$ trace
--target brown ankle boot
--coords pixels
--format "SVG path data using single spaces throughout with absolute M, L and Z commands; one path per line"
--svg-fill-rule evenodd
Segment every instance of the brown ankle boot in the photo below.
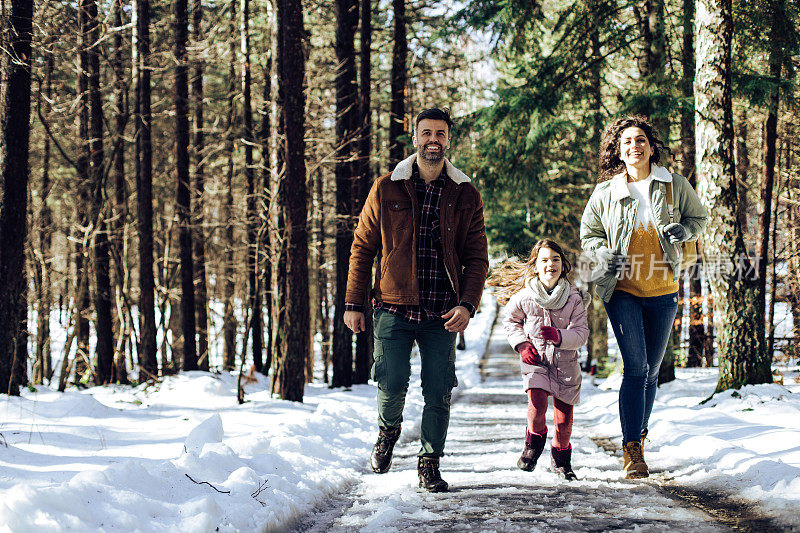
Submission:
M 623 468 L 626 474 L 625 479 L 637 479 L 649 477 L 649 471 L 644 459 L 641 441 L 630 441 L 623 446 Z
M 419 486 L 430 492 L 447 492 L 449 487 L 447 482 L 442 479 L 439 470 L 439 457 L 423 457 L 418 457 L 418 468 Z
M 379 428 L 379 435 L 376 443 L 373 449 L 370 460 L 371 467 L 375 473 L 385 473 L 390 469 L 392 460 L 393 448 L 399 437 L 401 432 L 400 426 L 392 428 Z

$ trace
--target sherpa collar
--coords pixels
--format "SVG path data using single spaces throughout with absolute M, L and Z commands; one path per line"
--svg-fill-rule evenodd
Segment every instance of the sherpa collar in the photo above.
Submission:
M 394 181 L 406 180 L 411 178 L 413 164 L 418 154 L 414 154 L 397 164 L 391 175 L 391 180 Z M 466 183 L 471 181 L 469 177 L 461 171 L 454 167 L 446 157 L 445 159 L 445 167 L 448 177 L 458 184 Z
M 619 201 L 631 195 L 627 183 L 627 173 L 624 171 L 614 176 L 611 180 L 611 199 L 615 201 Z M 661 181 L 665 183 L 671 183 L 673 179 L 672 174 L 665 168 L 655 164 L 652 164 L 650 177 L 657 181 Z

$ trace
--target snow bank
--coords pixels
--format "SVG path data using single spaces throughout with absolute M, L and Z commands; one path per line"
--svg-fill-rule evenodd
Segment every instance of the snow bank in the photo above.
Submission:
M 742 387 L 739 391 L 731 390 L 714 395 L 708 402 L 701 403 L 712 395 L 717 383 L 718 369 L 676 369 L 676 381 L 660 386 L 651 418 L 646 451 L 647 462 L 652 471 L 661 473 L 677 485 L 723 492 L 735 498 L 755 504 L 765 513 L 792 527 L 800 526 L 797 510 L 800 506 L 800 377 L 799 367 L 784 369 L 784 385 L 774 384 Z M 621 375 L 615 374 L 593 387 L 584 385 L 584 400 L 576 410 L 576 423 L 587 424 L 596 436 L 611 437 L 621 440 L 617 401 Z
M 236 403 L 236 376 L 189 372 L 167 378 L 158 387 L 97 387 L 82 391 L 70 390 L 62 394 L 45 387 L 23 392 L 22 398 L 0 398 L 0 531 L 24 532 L 82 530 L 131 531 L 239 531 L 282 530 L 322 500 L 354 483 L 367 468 L 368 457 L 376 435 L 375 386 L 362 384 L 349 390 L 332 390 L 321 384 L 307 385 L 303 404 L 271 399 L 265 379 L 247 387 L 247 404 Z M 476 315 L 466 333 L 467 350 L 458 353 L 457 370 L 461 389 L 478 381 L 477 365 L 486 345 L 495 310 L 494 301 L 486 295 L 482 312 Z M 418 380 L 410 388 L 405 410 L 404 439 L 416 439 L 423 401 Z M 417 357 L 413 375 L 420 374 Z

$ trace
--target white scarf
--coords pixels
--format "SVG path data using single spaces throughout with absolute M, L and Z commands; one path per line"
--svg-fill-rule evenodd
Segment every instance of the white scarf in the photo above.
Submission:
M 563 308 L 567 301 L 571 292 L 569 283 L 564 277 L 560 278 L 551 293 L 548 294 L 547 290 L 537 277 L 528 279 L 527 284 L 533 293 L 533 299 L 536 304 L 544 309 L 550 310 Z

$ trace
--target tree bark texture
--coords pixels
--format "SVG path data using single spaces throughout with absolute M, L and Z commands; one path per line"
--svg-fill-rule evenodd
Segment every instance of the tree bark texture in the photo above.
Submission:
M 700 0 L 697 4 L 695 31 L 697 58 L 695 81 L 695 105 L 696 155 L 700 197 L 709 214 L 705 240 L 707 258 L 711 258 L 709 277 L 716 308 L 720 369 L 717 392 L 750 384 L 771 382 L 770 363 L 764 353 L 764 314 L 759 312 L 753 277 L 747 272 L 749 265 L 741 228 L 737 218 L 737 191 L 733 153 L 733 128 L 731 82 L 731 45 L 733 26 L 731 0 Z
M 694 33 L 695 0 L 683 0 L 683 27 L 682 58 L 683 67 L 681 83 L 681 94 L 684 100 L 681 109 L 680 129 L 681 133 L 681 172 L 689 181 L 693 188 L 697 188 L 695 161 L 694 95 L 693 90 L 695 74 Z M 702 295 L 701 264 L 697 263 L 688 269 L 686 274 L 689 279 L 689 343 L 686 364 L 691 367 L 698 367 L 702 365 L 705 330 L 702 310 L 703 300 Z
M 371 160 L 371 78 L 372 0 L 360 0 L 360 17 L 361 21 L 360 40 L 360 70 L 359 111 L 360 119 L 359 152 L 358 157 L 359 165 L 357 193 L 357 209 L 355 214 L 359 214 L 365 202 L 372 183 Z M 365 317 L 365 330 L 356 336 L 355 364 L 354 369 L 354 383 L 363 384 L 368 382 L 370 370 L 373 363 L 373 354 L 372 308 L 370 299 L 366 297 L 364 305 Z
M 153 272 L 153 216 L 152 175 L 152 134 L 150 44 L 150 0 L 135 0 L 134 47 L 136 57 L 134 64 L 136 87 L 136 134 L 137 229 L 139 240 L 138 248 L 139 256 L 139 309 L 140 331 L 139 362 L 139 382 L 155 379 L 158 375 L 155 314 L 155 282 Z
M 406 62 L 408 50 L 406 30 L 405 0 L 393 0 L 394 22 L 394 44 L 392 60 L 389 137 L 389 151 L 390 167 L 392 168 L 405 157 L 405 149 L 402 137 L 406 134 L 405 121 L 405 96 L 407 76 Z
M 175 125 L 176 204 L 176 212 L 178 220 L 181 295 L 180 299 L 181 317 L 181 328 L 183 336 L 183 370 L 198 370 L 198 360 L 196 348 L 196 322 L 192 236 L 192 221 L 189 150 L 190 138 L 189 115 L 188 60 L 187 50 L 188 36 L 188 0 L 173 0 L 175 49 L 174 85 Z
M 12 56 L 0 60 L 0 133 L 0 176 L 2 189 L 0 199 L 0 325 L 0 387 L 0 393 L 19 396 L 19 386 L 24 384 L 27 361 L 27 282 L 24 247 L 27 221 L 27 188 L 29 176 L 28 156 L 29 152 L 31 96 L 31 55 L 33 0 L 12 0 L 10 13 L 3 13 L 4 53 Z
M 125 173 L 125 131 L 128 119 L 128 96 L 124 65 L 123 12 L 122 0 L 113 0 L 113 23 L 117 30 L 114 35 L 114 49 L 112 59 L 112 67 L 114 75 L 114 125 L 112 158 L 114 186 L 113 225 L 111 232 L 111 254 L 114 264 L 114 286 L 117 304 L 118 337 L 115 352 L 112 381 L 124 384 L 129 383 L 126 361 L 126 348 L 131 328 L 130 309 L 126 302 L 129 284 L 125 238 L 128 216 L 127 196 L 128 192 Z
M 223 303 L 224 307 L 223 326 L 223 337 L 224 341 L 223 356 L 223 365 L 226 370 L 233 370 L 236 365 L 236 343 L 237 321 L 234 311 L 235 277 L 234 228 L 233 216 L 234 212 L 233 179 L 235 170 L 234 161 L 234 146 L 236 117 L 235 100 L 237 90 L 236 75 L 237 53 L 235 37 L 237 33 L 237 0 L 230 0 L 229 6 L 230 11 L 228 91 L 228 110 L 225 149 L 227 160 L 227 168 L 225 194 L 225 199 L 222 212 L 223 217 L 225 241 L 225 259 L 223 281 Z
M 272 256 L 270 252 L 272 244 L 272 238 L 269 226 L 269 215 L 267 212 L 264 218 L 260 217 L 258 252 L 263 261 L 263 271 L 259 277 L 260 281 L 259 286 L 266 289 L 265 293 L 266 315 L 270 325 L 266 330 L 266 336 L 264 349 L 266 356 L 262 369 L 263 374 L 267 376 L 272 365 L 273 347 L 274 340 L 271 320 L 273 303 L 267 285 L 272 281 Z M 272 88 L 272 58 L 270 54 L 264 73 L 264 80 L 262 106 L 262 120 L 260 138 L 262 157 L 262 166 L 261 185 L 266 205 L 270 204 L 271 190 L 271 171 L 269 165 L 271 160 L 272 142 L 272 114 L 271 110 Z M 261 298 L 262 291 L 258 291 Z
M 253 133 L 250 48 L 250 7 L 249 0 L 241 0 L 240 9 L 241 80 L 242 102 L 242 119 L 244 142 L 244 170 L 246 185 L 246 217 L 248 292 L 248 306 L 250 310 L 253 361 L 257 371 L 263 371 L 263 316 L 260 286 L 260 278 L 258 274 L 258 247 L 257 232 L 258 216 L 257 212 L 256 175 L 253 163 L 253 147 L 255 140 Z
M 87 77 L 89 120 L 86 141 L 89 155 L 88 168 L 92 200 L 91 221 L 94 225 L 93 244 L 95 287 L 94 303 L 96 319 L 96 332 L 97 338 L 95 383 L 100 384 L 110 383 L 113 376 L 114 350 L 113 327 L 111 315 L 112 305 L 110 279 L 110 246 L 105 215 L 105 185 L 103 135 L 103 117 L 100 87 L 100 66 L 98 44 L 100 33 L 97 3 L 93 0 L 85 0 L 83 4 L 86 20 L 84 28 L 84 43 L 87 62 Z
M 292 296 L 285 299 L 286 317 L 286 331 L 283 341 L 282 360 L 279 365 L 276 377 L 278 394 L 283 399 L 302 402 L 304 389 L 304 367 L 309 348 L 308 258 L 306 221 L 307 215 L 306 192 L 305 145 L 305 95 L 304 91 L 305 63 L 303 44 L 304 29 L 302 4 L 300 0 L 279 0 L 278 4 L 281 11 L 284 29 L 281 33 L 282 46 L 279 67 L 280 84 L 284 91 L 283 112 L 285 132 L 285 180 L 287 189 L 293 192 L 286 197 L 285 239 L 288 259 L 286 266 L 286 294 Z
M 359 114 L 354 42 L 358 19 L 358 0 L 336 0 L 337 21 L 336 40 L 336 51 L 338 66 L 336 81 L 336 137 L 338 150 L 335 167 L 336 191 L 336 285 L 332 357 L 333 366 L 332 387 L 350 387 L 353 382 L 353 358 L 352 333 L 345 325 L 343 320 L 350 251 L 353 238 L 353 185 L 357 177 L 357 134 Z M 359 304 L 364 302 L 351 302 Z
M 196 317 L 198 340 L 197 350 L 198 356 L 198 365 L 201 370 L 209 371 L 208 323 L 209 325 L 205 243 L 206 239 L 204 226 L 205 222 L 205 154 L 203 86 L 204 65 L 203 54 L 205 35 L 203 28 L 203 0 L 193 0 L 192 11 L 192 39 L 195 49 L 192 60 L 193 70 L 191 80 L 191 101 L 193 109 L 192 154 L 194 158 L 193 190 L 193 233 L 192 238 L 194 262 L 194 276 Z

